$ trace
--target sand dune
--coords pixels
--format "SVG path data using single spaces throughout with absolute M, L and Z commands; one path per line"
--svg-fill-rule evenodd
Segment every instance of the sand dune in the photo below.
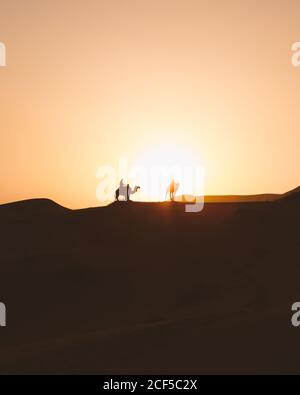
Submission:
M 293 201 L 297 202 L 300 201 L 300 187 L 298 187 L 294 189 L 282 195 L 281 195 L 279 199 L 282 201 Z
M 200 214 L 186 214 L 182 203 L 116 203 L 104 208 L 67 210 L 46 199 L 35 200 L 0 206 L 1 226 L 0 300 L 7 305 L 7 327 L 0 329 L 0 373 L 265 373 L 299 373 L 299 331 L 290 324 L 292 302 L 300 300 L 299 284 L 300 268 L 298 260 L 300 205 L 287 204 L 282 201 L 249 203 L 207 203 Z
M 57 215 L 69 210 L 64 207 L 49 199 L 39 198 L 41 199 L 32 199 L 9 203 L 0 205 L 0 216 L 1 220 L 14 220 L 18 221 L 28 219 L 33 219 L 39 216 L 46 217 Z
M 259 194 L 257 195 L 205 195 L 204 198 L 205 203 L 230 203 L 251 202 L 262 202 L 273 201 L 278 199 L 283 196 L 279 194 Z M 175 198 L 177 202 L 192 202 L 196 200 L 196 197 L 191 195 L 181 195 Z

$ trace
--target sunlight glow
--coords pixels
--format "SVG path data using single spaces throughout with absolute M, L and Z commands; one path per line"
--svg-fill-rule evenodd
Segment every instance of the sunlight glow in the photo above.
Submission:
M 144 151 L 136 160 L 130 174 L 130 181 L 137 185 L 141 185 L 141 191 L 137 200 L 162 201 L 166 200 L 166 190 L 172 178 L 179 184 L 177 195 L 194 195 L 203 193 L 203 168 L 199 159 L 194 156 L 189 150 L 182 146 L 174 144 L 165 143 L 151 146 Z

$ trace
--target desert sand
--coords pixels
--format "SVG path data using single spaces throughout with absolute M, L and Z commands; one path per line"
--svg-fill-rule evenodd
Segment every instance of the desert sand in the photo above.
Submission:
M 0 275 L 0 301 L 7 305 L 7 327 L 0 327 L 0 373 L 44 373 L 157 374 L 300 373 L 300 329 L 291 325 L 291 304 L 300 300 L 299 224 L 300 220 L 300 204 L 299 189 L 291 193 L 271 201 L 262 202 L 206 203 L 203 212 L 196 214 L 185 213 L 183 203 L 155 203 L 119 202 L 106 207 L 77 210 L 69 210 L 47 199 L 34 199 L 0 206 L 1 232 Z

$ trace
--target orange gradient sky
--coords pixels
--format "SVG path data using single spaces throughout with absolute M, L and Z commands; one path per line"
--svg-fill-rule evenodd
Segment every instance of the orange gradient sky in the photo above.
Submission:
M 96 172 L 100 165 L 116 165 L 120 156 L 134 162 L 151 146 L 167 141 L 187 147 L 205 167 L 205 193 L 210 194 L 246 194 L 270 192 L 283 192 L 299 185 L 300 123 L 298 115 L 300 99 L 300 69 L 291 65 L 291 44 L 300 40 L 300 0 L 208 0 L 0 0 L 0 42 L 5 43 L 7 50 L 7 67 L 0 68 L 0 172 L 1 176 L 0 203 L 34 197 L 47 197 L 69 207 L 75 208 L 97 205 L 96 190 L 98 183 Z

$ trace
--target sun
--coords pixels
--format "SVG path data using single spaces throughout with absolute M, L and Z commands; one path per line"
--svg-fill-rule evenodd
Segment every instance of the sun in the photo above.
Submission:
M 179 184 L 177 195 L 194 195 L 203 193 L 203 167 L 199 158 L 190 150 L 186 147 L 182 145 L 171 143 L 162 143 L 149 146 L 136 159 L 130 175 L 131 181 L 137 185 L 141 185 L 141 189 L 138 200 L 155 201 L 162 201 L 166 199 L 166 191 L 169 184 L 172 179 Z
M 145 150 L 145 152 L 140 156 L 139 160 L 145 164 L 150 165 L 166 165 L 171 166 L 182 165 L 186 165 L 187 163 L 191 163 L 193 159 L 193 155 L 184 148 L 174 144 L 168 144 L 160 144 L 152 146 Z

